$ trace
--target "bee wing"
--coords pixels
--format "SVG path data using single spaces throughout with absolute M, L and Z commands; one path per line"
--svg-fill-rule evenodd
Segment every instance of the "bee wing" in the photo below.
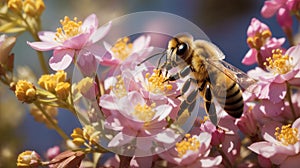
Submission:
M 254 79 L 250 77 L 244 72 L 236 67 L 230 64 L 223 60 L 217 59 L 211 59 L 207 58 L 206 60 L 208 63 L 208 64 L 213 66 L 234 81 L 239 84 L 243 91 L 251 92 L 253 93 L 256 87 L 257 80 Z

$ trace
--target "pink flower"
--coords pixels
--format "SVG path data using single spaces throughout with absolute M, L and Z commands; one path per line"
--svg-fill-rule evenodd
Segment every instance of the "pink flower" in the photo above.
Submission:
M 259 80 L 257 84 L 260 91 L 256 93 L 259 99 L 265 99 L 269 100 L 274 103 L 278 103 L 285 98 L 287 91 L 287 83 L 293 85 L 299 83 L 300 60 L 299 56 L 300 52 L 300 45 L 289 48 L 284 54 L 281 50 L 274 50 L 272 57 L 267 58 L 267 62 L 263 63 L 268 71 L 266 71 L 258 67 L 255 69 L 248 72 L 249 76 Z
M 117 131 L 117 133 L 109 143 L 108 146 L 111 147 L 119 147 L 129 143 L 133 143 L 133 140 L 136 139 L 136 143 L 137 149 L 135 149 L 137 155 L 147 151 L 150 152 L 149 150 L 152 146 L 153 141 L 160 142 L 166 144 L 171 144 L 175 142 L 178 135 L 176 135 L 174 131 L 170 129 L 166 129 L 167 123 L 165 118 L 169 115 L 172 109 L 172 106 L 168 104 L 157 105 L 153 101 L 151 105 L 145 100 L 141 94 L 136 91 L 131 91 L 127 95 L 120 98 L 112 95 L 105 95 L 101 96 L 100 101 L 100 106 L 105 110 L 109 110 L 108 116 L 105 121 L 106 128 Z
M 298 2 L 299 4 L 298 0 L 267 0 L 269 1 L 265 1 L 264 5 L 261 11 L 262 16 L 266 18 L 269 18 L 276 14 L 277 15 L 276 17 L 279 24 L 284 30 L 291 29 L 292 25 L 292 23 L 291 10 L 295 10 L 299 9 Z
M 63 70 L 67 68 L 75 58 L 79 51 L 85 48 L 88 50 L 88 48 L 101 39 L 107 34 L 110 28 L 111 24 L 110 22 L 102 27 L 98 29 L 98 20 L 95 14 L 92 14 L 86 18 L 83 22 L 77 20 L 75 17 L 74 20 L 70 20 L 69 17 L 65 17 L 64 20 L 61 20 L 62 28 L 58 28 L 57 32 L 53 32 L 47 31 L 39 32 L 39 37 L 42 42 L 28 42 L 29 45 L 36 50 L 41 51 L 46 51 L 53 50 L 53 56 L 50 58 L 49 63 L 50 67 L 54 70 Z
M 222 161 L 222 157 L 221 156 L 211 157 L 209 156 L 211 147 L 210 145 L 212 136 L 208 133 L 207 132 L 203 132 L 198 135 L 193 135 L 187 134 L 184 139 L 176 144 L 176 147 L 174 147 L 167 151 L 160 154 L 158 155 L 162 158 L 173 164 L 185 167 L 197 168 L 198 167 L 212 167 L 220 165 Z
M 288 0 L 286 3 L 288 9 L 293 12 L 297 11 L 300 7 L 300 0 Z
M 60 153 L 60 148 L 58 146 L 54 146 L 54 147 L 49 148 L 47 151 L 46 155 L 48 160 L 51 160 L 55 157 Z
M 113 76 L 107 78 L 104 82 L 104 87 L 108 92 L 110 94 L 120 98 L 124 96 L 128 93 L 132 91 L 138 91 L 142 95 L 144 99 L 150 102 L 154 102 L 158 105 L 164 104 L 168 104 L 173 107 L 172 112 L 168 115 L 173 119 L 177 117 L 178 107 L 179 109 L 180 100 L 175 97 L 179 95 L 180 87 L 175 83 L 168 83 L 163 81 L 167 78 L 160 74 L 159 70 L 154 69 L 153 65 L 149 65 L 147 68 L 145 64 L 138 66 L 136 66 L 136 60 L 135 62 L 134 60 L 130 62 L 135 65 L 127 64 L 121 64 L 121 74 L 118 73 Z
M 89 77 L 95 76 L 97 69 L 99 65 L 99 60 L 101 60 L 101 58 L 96 57 L 94 54 L 89 51 L 85 52 L 78 55 L 77 62 L 78 67 L 83 75 L 84 76 L 91 76 Z
M 201 131 L 210 133 L 212 136 L 211 145 L 216 146 L 217 146 L 223 142 L 225 138 L 225 134 L 224 130 L 216 128 L 216 127 L 213 123 L 209 121 L 205 121 L 202 125 L 201 123 L 200 129 Z
M 251 21 L 251 23 L 248 28 L 247 33 L 248 36 L 247 41 L 248 45 L 250 49 L 246 54 L 242 61 L 243 64 L 247 65 L 251 65 L 257 62 L 260 66 L 263 66 L 263 62 L 265 62 L 266 58 L 270 57 L 272 54 L 272 50 L 275 49 L 281 48 L 282 45 L 285 41 L 284 37 L 279 39 L 273 37 L 272 39 L 272 34 L 268 26 L 258 20 L 259 19 L 254 18 Z
M 273 16 L 280 8 L 284 7 L 286 2 L 288 1 L 286 0 L 266 0 L 263 7 L 262 8 L 261 13 L 263 17 L 268 18 Z
M 254 107 L 245 105 L 244 108 L 245 108 L 242 117 L 236 120 L 236 124 L 241 131 L 246 135 L 252 137 L 256 136 L 258 129 L 258 125 L 257 120 L 256 120 L 252 111 L 253 108 Z
M 297 167 L 299 163 L 300 156 L 299 151 L 300 153 L 300 136 L 299 132 L 300 126 L 300 117 L 292 124 L 284 125 L 280 127 L 280 123 L 271 122 L 264 126 L 262 131 L 263 137 L 265 141 L 253 143 L 253 144 L 249 146 L 249 149 L 258 154 L 270 159 L 273 164 L 280 165 L 280 167 Z
M 106 42 L 104 42 L 104 45 L 106 49 L 109 53 L 105 55 L 104 54 L 103 60 L 101 64 L 109 66 L 115 66 L 125 62 L 126 59 L 130 57 L 130 61 L 132 61 L 132 57 L 137 57 L 138 59 L 139 60 L 134 60 L 138 63 L 142 61 L 147 56 L 149 56 L 149 54 L 153 49 L 153 47 L 150 47 L 150 40 L 151 40 L 150 36 L 140 36 L 140 37 L 136 39 L 133 43 L 130 43 L 129 39 L 130 38 L 126 37 L 120 39 L 112 46 Z

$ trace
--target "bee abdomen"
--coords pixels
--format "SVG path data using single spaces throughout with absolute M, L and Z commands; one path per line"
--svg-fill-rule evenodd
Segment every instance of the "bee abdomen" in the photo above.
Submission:
M 219 102 L 223 102 L 225 105 L 224 106 L 224 110 L 231 116 L 235 118 L 240 118 L 243 112 L 244 103 L 243 99 L 242 92 L 238 84 L 234 83 L 225 91 L 227 92 L 226 97 L 225 103 L 224 102 L 224 98 L 220 98 L 222 99 L 221 101 L 219 97 Z

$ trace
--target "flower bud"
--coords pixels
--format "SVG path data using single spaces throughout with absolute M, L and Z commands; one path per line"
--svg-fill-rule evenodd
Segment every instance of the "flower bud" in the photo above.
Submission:
M 30 103 L 31 103 L 36 100 L 37 96 L 36 93 L 36 89 L 33 84 L 28 82 L 24 80 L 19 80 L 16 85 L 16 87 L 15 94 L 18 99 L 19 100 L 23 102 Z
M 9 0 L 8 3 L 8 8 L 18 13 L 21 13 L 23 7 L 23 3 L 22 0 Z
M 23 11 L 28 15 L 33 17 L 41 15 L 41 14 L 44 10 L 45 9 L 45 5 L 43 1 L 44 0 L 25 0 L 23 4 Z
M 40 156 L 34 151 L 26 151 L 19 154 L 19 155 L 17 159 L 17 167 L 20 168 L 36 168 L 38 167 L 41 160 L 40 161 Z
M 55 90 L 57 97 L 63 100 L 66 100 L 68 98 L 70 89 L 70 84 L 67 82 L 60 82 L 60 84 L 59 82 L 55 88 Z

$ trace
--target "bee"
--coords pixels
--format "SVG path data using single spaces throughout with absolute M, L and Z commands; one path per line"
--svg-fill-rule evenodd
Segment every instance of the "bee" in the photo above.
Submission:
M 181 89 L 181 95 L 187 92 L 193 84 L 199 87 L 190 92 L 185 97 L 181 104 L 178 114 L 180 115 L 184 110 L 188 109 L 189 113 L 193 109 L 196 103 L 197 96 L 199 95 L 203 98 L 204 108 L 213 124 L 217 125 L 218 119 L 216 108 L 216 104 L 218 104 L 231 116 L 235 118 L 240 118 L 243 113 L 244 103 L 242 92 L 256 82 L 255 80 L 250 78 L 243 72 L 237 68 L 223 60 L 225 56 L 218 47 L 210 42 L 203 40 L 193 40 L 192 36 L 188 34 L 182 34 L 174 37 L 168 42 L 168 46 L 166 52 L 166 61 L 161 64 L 163 65 L 158 65 L 159 70 L 160 69 L 166 68 L 166 75 L 169 70 L 175 67 L 179 69 L 177 72 L 168 76 L 165 82 L 175 81 L 181 78 L 184 78 L 190 75 L 194 78 L 188 78 L 184 83 Z M 160 64 L 162 57 L 161 57 L 158 64 Z

